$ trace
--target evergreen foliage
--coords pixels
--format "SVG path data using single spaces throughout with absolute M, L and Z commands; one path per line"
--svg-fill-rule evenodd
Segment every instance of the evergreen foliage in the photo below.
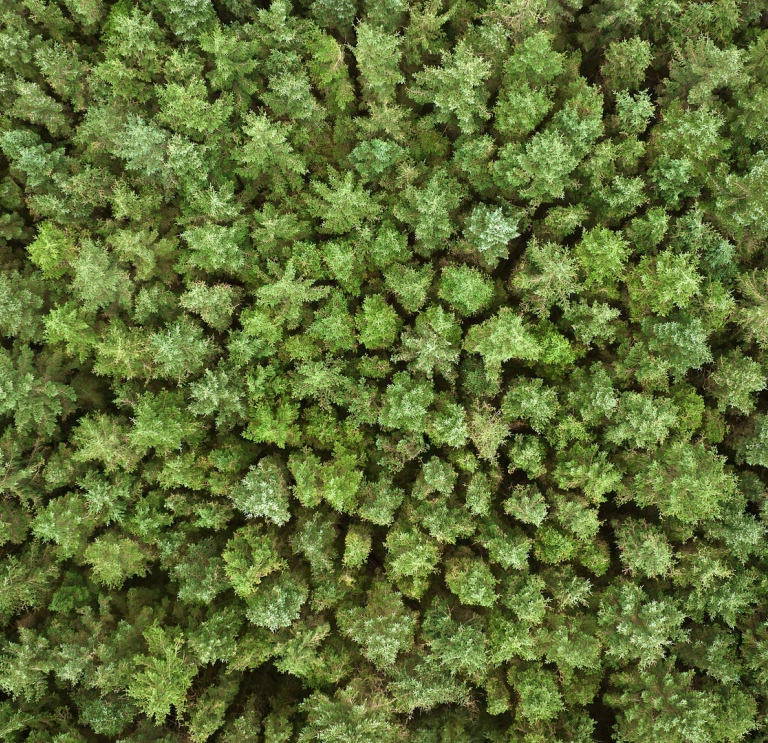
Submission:
M 0 18 L 0 741 L 11 743 L 310 743 L 566 743 L 727 743 L 768 741 L 768 154 L 768 14 L 759 0 L 75 0 L 2 0 Z

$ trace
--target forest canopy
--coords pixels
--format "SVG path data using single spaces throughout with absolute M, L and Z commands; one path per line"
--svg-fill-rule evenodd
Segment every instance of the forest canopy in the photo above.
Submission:
M 476 743 L 727 743 L 768 741 L 768 391 L 768 9 L 757 0 L 2 0 L 0 28 L 0 740 L 10 743 Z

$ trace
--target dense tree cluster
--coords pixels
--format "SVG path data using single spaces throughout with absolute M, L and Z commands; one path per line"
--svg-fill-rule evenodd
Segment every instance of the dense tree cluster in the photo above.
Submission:
M 763 0 L 150 0 L 2 0 L 0 25 L 0 739 L 9 743 L 255 743 L 589 743 L 725 743 L 768 740 L 768 392 L 768 11 Z

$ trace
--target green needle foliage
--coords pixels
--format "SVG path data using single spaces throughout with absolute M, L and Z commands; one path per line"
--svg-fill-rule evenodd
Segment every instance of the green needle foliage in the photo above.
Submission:
M 754 0 L 2 0 L 0 19 L 0 741 L 11 743 L 725 743 L 768 743 L 768 38 L 765 1 Z

